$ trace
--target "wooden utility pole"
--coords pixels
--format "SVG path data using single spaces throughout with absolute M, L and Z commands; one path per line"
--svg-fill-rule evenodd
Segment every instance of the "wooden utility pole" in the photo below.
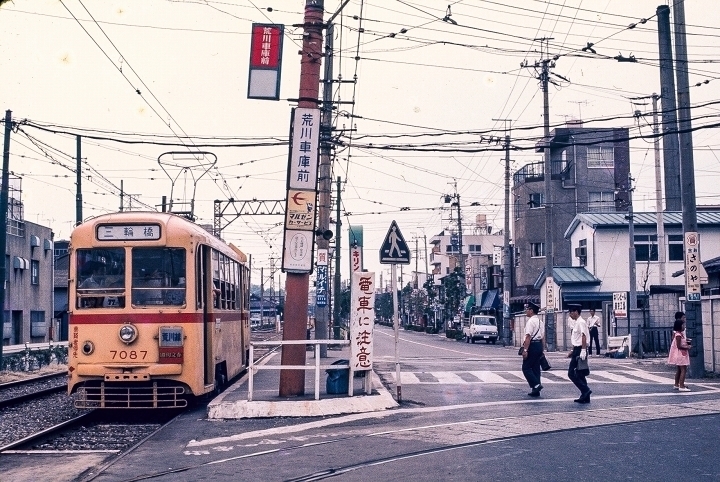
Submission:
M 304 19 L 303 47 L 301 51 L 301 65 L 298 107 L 314 109 L 318 107 L 320 72 L 322 61 L 322 38 L 324 6 L 324 0 L 306 0 Z M 286 275 L 286 301 L 284 315 L 283 340 L 305 340 L 306 334 L 308 311 L 309 273 L 294 273 L 288 271 Z M 279 396 L 304 396 L 305 382 L 305 371 L 301 369 L 282 369 L 280 373 Z M 282 346 L 281 365 L 296 366 L 305 366 L 306 349 L 304 344 Z
M 0 227 L 0 253 L 5 253 L 7 245 L 7 220 L 9 189 L 9 163 L 10 137 L 12 126 L 12 114 L 10 110 L 6 110 L 5 120 L 4 141 L 2 168 L 2 185 L 0 188 L 0 219 L 2 223 Z M 5 317 L 5 283 L 0 283 L 0 323 L 0 367 L 2 364 L 2 335 L 4 331 Z M 8 267 L 6 263 L 6 256 L 0 256 L 0 279 L 5 280 Z

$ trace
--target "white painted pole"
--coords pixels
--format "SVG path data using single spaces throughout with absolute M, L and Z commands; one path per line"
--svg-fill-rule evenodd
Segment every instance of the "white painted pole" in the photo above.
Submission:
M 391 273 L 393 292 L 394 331 L 395 337 L 395 357 L 396 379 L 396 389 L 397 401 L 399 404 L 402 400 L 401 389 L 401 376 L 399 358 L 399 327 L 398 304 L 397 281 L 397 274 L 396 263 L 391 263 Z

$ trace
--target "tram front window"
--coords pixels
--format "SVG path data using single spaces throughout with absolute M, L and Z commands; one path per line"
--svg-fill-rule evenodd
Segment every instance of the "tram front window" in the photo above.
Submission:
M 123 308 L 125 303 L 125 252 L 123 248 L 99 248 L 95 249 L 77 249 L 77 262 L 76 271 L 77 275 L 76 306 L 79 309 L 104 308 Z
M 185 248 L 132 248 L 132 306 L 183 306 L 186 301 L 186 277 Z

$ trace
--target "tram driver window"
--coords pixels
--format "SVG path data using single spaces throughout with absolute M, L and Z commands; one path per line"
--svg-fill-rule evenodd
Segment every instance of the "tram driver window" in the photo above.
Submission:
M 78 249 L 76 258 L 77 262 L 76 271 L 77 275 L 76 304 L 78 309 L 103 308 L 122 308 L 125 304 L 125 253 L 123 248 L 109 248 L 107 249 Z
M 132 305 L 141 307 L 164 306 L 184 306 L 186 301 L 186 273 L 185 248 L 132 248 Z

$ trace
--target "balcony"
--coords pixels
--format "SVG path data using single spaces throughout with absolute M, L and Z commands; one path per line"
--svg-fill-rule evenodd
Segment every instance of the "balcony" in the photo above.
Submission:
M 515 186 L 529 182 L 537 182 L 544 181 L 544 161 L 540 161 L 527 164 L 513 174 L 513 181 Z M 570 170 L 573 162 L 560 159 L 553 159 L 551 162 L 551 168 L 552 172 L 551 177 L 552 180 L 563 180 L 568 179 Z

